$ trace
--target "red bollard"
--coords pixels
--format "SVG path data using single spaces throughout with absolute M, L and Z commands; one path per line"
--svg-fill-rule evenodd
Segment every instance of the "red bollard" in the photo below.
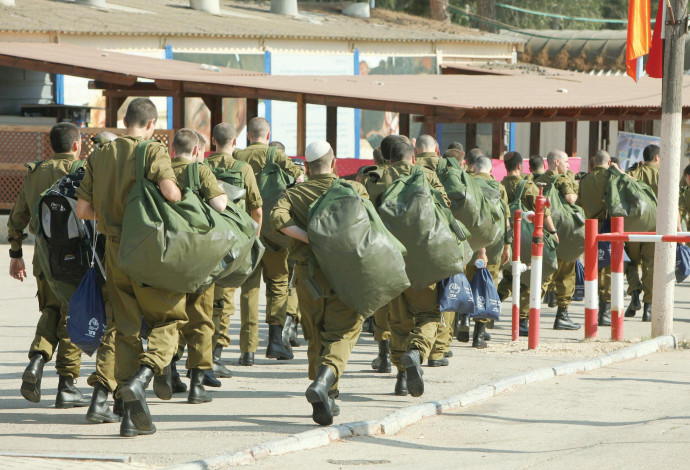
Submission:
M 624 242 L 620 241 L 613 241 L 611 244 L 611 339 L 615 341 L 622 341 L 624 338 L 624 295 L 623 291 L 624 287 Z M 611 232 L 624 234 L 624 221 L 623 217 L 611 217 Z
M 542 283 L 542 263 L 544 239 L 543 231 L 544 209 L 549 206 L 548 200 L 543 194 L 543 184 L 539 184 L 540 193 L 535 202 L 534 229 L 532 240 L 532 252 L 531 265 L 530 288 L 529 328 L 528 343 L 528 348 L 531 350 L 537 348 L 539 344 L 540 326 L 541 285 Z
M 522 210 L 516 210 L 513 216 L 513 241 L 512 292 L 512 341 L 517 341 L 519 338 L 519 317 L 520 311 L 519 307 L 520 299 L 520 277 L 522 272 L 521 267 L 521 232 Z
M 597 241 L 598 231 L 598 220 L 594 219 L 587 219 L 585 223 L 585 262 L 584 266 L 585 272 L 585 339 L 597 338 L 598 320 L 598 245 Z

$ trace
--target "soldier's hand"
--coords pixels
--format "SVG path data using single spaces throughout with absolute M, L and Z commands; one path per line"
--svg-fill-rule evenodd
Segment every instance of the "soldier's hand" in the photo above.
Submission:
M 557 233 L 554 233 L 553 235 L 556 240 L 557 243 L 560 244 L 560 241 Z
M 480 249 L 478 253 L 477 259 L 484 261 L 485 265 L 488 265 L 488 258 L 486 253 L 486 249 L 485 247 L 481 249 Z
M 9 270 L 10 276 L 14 278 L 23 282 L 23 278 L 27 278 L 27 275 L 23 258 L 11 258 Z
M 297 178 L 296 178 L 295 182 L 298 183 L 303 183 L 304 181 L 304 175 L 301 175 Z
M 504 266 L 510 259 L 510 245 L 504 245 L 503 254 L 502 252 L 501 261 L 501 266 Z

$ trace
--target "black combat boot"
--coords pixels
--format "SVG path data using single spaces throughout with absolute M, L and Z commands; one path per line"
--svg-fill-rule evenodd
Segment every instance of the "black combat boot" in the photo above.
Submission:
M 173 394 L 178 393 L 182 393 L 187 392 L 187 385 L 182 381 L 179 373 L 176 367 L 176 361 L 179 359 L 175 356 L 172 361 L 170 365 L 172 386 Z
M 204 377 L 205 375 L 203 370 L 194 367 L 191 371 L 190 386 L 188 398 L 188 403 L 193 404 L 198 404 L 212 401 L 212 396 L 204 387 Z
M 377 357 L 373 360 L 371 364 L 372 368 L 377 372 L 382 373 L 391 373 L 391 366 L 390 353 L 389 346 L 390 340 L 383 341 L 378 341 L 379 353 Z
M 402 366 L 405 370 L 407 381 L 407 387 L 411 396 L 416 397 L 423 395 L 424 391 L 423 371 L 421 365 L 422 362 L 419 350 L 415 349 L 410 349 L 409 351 L 402 355 L 400 360 Z
M 329 392 L 336 381 L 336 377 L 334 371 L 328 366 L 322 365 L 319 370 L 316 378 L 308 388 L 305 393 L 306 398 L 313 408 L 312 418 L 317 424 L 324 425 L 331 425 L 333 421 L 333 415 L 329 398 Z
M 298 323 L 296 317 L 292 316 L 293 315 L 288 315 L 288 319 L 290 319 L 289 338 L 289 342 L 292 347 L 298 347 L 302 345 L 298 338 Z
M 56 402 L 55 407 L 60 409 L 78 407 L 86 407 L 90 405 L 90 399 L 84 396 L 76 387 L 74 383 L 74 379 L 70 376 L 66 376 L 60 375 L 57 391 Z
M 486 348 L 487 344 L 484 339 L 484 335 L 486 328 L 486 323 L 482 322 L 475 321 L 473 337 L 472 347 L 480 349 Z
M 334 398 L 329 397 L 329 402 L 332 416 L 335 417 L 340 415 L 340 409 Z
M 162 374 L 156 375 L 153 380 L 153 389 L 154 393 L 159 399 L 164 400 L 168 400 L 172 399 L 173 392 L 172 369 L 169 364 L 169 366 L 165 367 Z
M 652 318 L 652 304 L 650 303 L 644 303 L 644 306 L 642 318 L 642 322 L 651 322 Z
M 579 323 L 574 322 L 569 318 L 568 311 L 566 307 L 558 307 L 558 308 L 553 328 L 555 330 L 579 330 L 581 326 Z
M 487 332 L 485 331 L 483 335 L 484 340 L 486 341 L 490 341 L 492 339 L 491 335 Z
M 403 371 L 398 371 L 396 381 L 394 392 L 396 396 L 407 396 L 409 393 L 407 386 L 407 380 L 406 373 L 403 369 Z
M 86 415 L 86 419 L 88 422 L 97 424 L 102 423 L 114 423 L 120 421 L 120 417 L 111 411 L 107 400 L 109 391 L 104 385 L 99 382 L 94 387 L 89 408 Z
M 222 351 L 223 347 L 217 344 L 213 351 L 213 363 L 212 370 L 214 374 L 217 378 L 231 378 L 233 373 L 229 370 L 222 364 L 221 359 Z
M 217 379 L 213 371 L 214 370 L 205 370 L 204 373 L 203 385 L 206 386 L 218 388 L 222 386 L 222 385 L 219 379 Z
M 547 292 L 545 300 L 548 306 L 548 307 L 553 308 L 557 306 L 557 296 L 555 291 L 551 291 Z
M 443 354 L 445 358 L 449 358 L 453 357 L 453 352 L 450 350 L 449 350 Z
M 271 359 L 286 360 L 292 360 L 294 357 L 293 353 L 284 345 L 282 335 L 283 329 L 281 325 L 269 325 L 269 343 L 266 352 L 266 357 Z
M 121 435 L 131 437 L 131 435 L 144 434 L 151 434 L 155 432 L 155 427 L 153 423 L 149 409 L 146 402 L 146 389 L 155 375 L 152 368 L 142 365 L 121 388 L 120 395 L 123 401 L 124 409 L 123 418 L 121 424 Z M 132 434 L 132 429 L 136 430 L 137 434 Z
M 374 317 L 372 316 L 365 319 L 362 324 L 362 332 L 370 333 L 373 334 L 375 333 L 374 322 Z
M 640 302 L 640 290 L 634 290 L 631 294 L 631 299 L 630 303 L 625 312 L 625 317 L 635 317 L 636 311 L 641 310 L 642 306 Z
M 242 352 L 238 361 L 239 365 L 244 366 L 253 366 L 254 364 L 254 353 L 252 352 Z
M 470 328 L 468 316 L 465 314 L 460 314 L 459 317 L 456 337 L 458 341 L 463 342 L 469 342 L 470 333 Z
M 598 326 L 611 326 L 611 303 L 609 302 L 602 301 L 600 304 L 598 320 Z
M 429 367 L 439 367 L 448 366 L 449 364 L 449 360 L 445 357 L 440 358 L 442 359 L 433 359 L 429 358 L 427 363 Z
M 117 388 L 113 395 L 114 402 L 113 407 L 113 413 L 118 416 L 122 417 L 124 413 L 124 405 L 121 397 L 118 396 L 118 393 Z
M 528 319 L 526 318 L 520 318 L 519 323 L 519 336 L 522 337 L 528 337 L 529 335 L 529 328 Z
M 40 402 L 41 396 L 41 384 L 44 367 L 46 360 L 42 353 L 37 352 L 32 355 L 29 363 L 24 372 L 22 378 L 22 382 L 20 390 L 23 397 L 27 400 L 34 403 Z

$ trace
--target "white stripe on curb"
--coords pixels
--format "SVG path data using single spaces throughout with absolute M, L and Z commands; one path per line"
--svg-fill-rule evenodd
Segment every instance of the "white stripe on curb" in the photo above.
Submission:
M 167 467 L 167 470 L 220 470 L 231 467 L 253 463 L 258 459 L 321 447 L 348 437 L 359 436 L 393 435 L 408 426 L 424 418 L 449 412 L 487 399 L 523 385 L 546 380 L 555 376 L 563 376 L 596 369 L 657 352 L 662 349 L 677 349 L 677 338 L 673 335 L 659 337 L 595 358 L 536 369 L 500 379 L 490 384 L 483 385 L 459 395 L 436 401 L 405 407 L 379 420 L 348 423 L 315 429 L 276 440 L 263 443 L 234 453 Z

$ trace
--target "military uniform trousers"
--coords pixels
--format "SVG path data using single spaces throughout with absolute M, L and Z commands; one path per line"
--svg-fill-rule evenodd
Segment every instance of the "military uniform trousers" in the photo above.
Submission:
M 558 270 L 553 274 L 550 286 L 555 286 L 557 302 L 559 308 L 568 308 L 572 301 L 572 297 L 574 293 L 576 278 L 575 271 L 576 261 L 571 262 L 558 261 Z
M 301 317 L 296 287 L 296 276 L 294 268 L 294 262 L 288 261 L 289 274 L 288 297 L 286 311 L 287 314 L 292 316 L 296 319 L 297 323 L 301 323 Z
M 115 325 L 113 320 L 111 303 L 107 295 L 107 288 L 104 284 L 104 291 L 106 318 L 106 330 L 100 345 L 97 350 L 96 355 L 96 370 L 87 378 L 87 384 L 93 387 L 98 383 L 106 387 L 110 392 L 114 392 L 117 386 L 115 379 Z
M 655 243 L 626 242 L 626 250 L 631 261 L 626 268 L 626 276 L 628 283 L 628 295 L 631 295 L 632 291 L 637 290 L 644 292 L 643 303 L 652 303 L 653 279 L 654 261 Z M 638 268 L 642 268 L 642 279 L 640 280 Z
M 404 370 L 400 361 L 402 355 L 411 349 L 418 349 L 423 362 L 428 358 L 436 338 L 437 325 L 441 320 L 441 314 L 439 309 L 437 284 L 417 290 L 410 287 L 390 302 L 389 326 L 391 334 L 391 341 L 390 348 L 392 361 L 400 371 Z
M 390 340 L 391 336 L 389 326 L 390 304 L 386 304 L 386 305 L 378 309 L 374 314 L 374 339 L 378 342 L 383 341 Z
M 231 318 L 235 311 L 235 307 L 234 300 L 236 289 L 232 288 L 222 287 L 214 285 L 213 310 L 213 317 L 214 331 L 212 344 L 214 349 L 218 344 L 224 348 L 231 344 L 231 340 L 229 334 L 229 330 Z
M 109 237 L 106 244 L 106 270 L 108 294 L 111 301 L 115 331 L 115 378 L 120 385 L 127 381 L 141 365 L 149 366 L 159 375 L 170 362 L 178 347 L 178 330 L 187 319 L 185 308 L 185 294 L 137 284 L 118 267 L 116 261 L 119 257 L 119 238 Z M 148 337 L 148 350 L 144 352 L 140 334 L 143 317 L 151 329 Z
M 81 350 L 70 341 L 67 331 L 66 323 L 68 306 L 62 303 L 53 292 L 40 267 L 38 260 L 34 256 L 33 265 L 33 271 L 37 284 L 37 297 L 41 314 L 37 324 L 34 339 L 29 350 L 29 358 L 39 351 L 49 362 L 57 349 L 56 362 L 56 369 L 59 375 L 68 376 L 75 378 L 79 377 L 81 361 Z
M 439 360 L 443 358 L 446 352 L 450 351 L 450 344 L 452 340 L 456 313 L 454 312 L 442 312 L 442 319 L 437 326 L 436 337 L 430 353 L 429 358 L 435 360 Z
M 521 283 L 520 294 L 520 319 L 529 319 L 530 299 L 531 286 Z M 553 274 L 542 280 L 541 291 L 541 296 L 544 296 L 551 282 L 552 282 Z
M 284 249 L 273 251 L 267 249 L 261 263 L 243 285 L 241 290 L 240 305 L 241 314 L 240 347 L 240 352 L 256 352 L 258 345 L 259 293 L 262 274 L 266 287 L 266 312 L 265 323 L 270 324 L 278 323 L 284 327 L 286 318 L 288 295 L 288 268 L 287 264 L 288 250 Z
M 213 336 L 214 334 L 213 309 L 214 286 L 211 286 L 202 293 L 186 294 L 186 312 L 188 320 L 180 329 L 180 339 L 177 354 L 178 359 L 182 357 L 186 344 L 188 352 L 186 366 L 188 370 L 195 368 L 206 370 L 212 369 Z
M 329 283 L 318 268 L 314 269 L 313 279 L 323 295 L 316 300 L 306 283 L 311 278 L 307 264 L 299 264 L 295 267 L 297 274 L 297 293 L 302 316 L 302 327 L 304 336 L 308 343 L 307 351 L 308 361 L 308 375 L 310 380 L 315 380 L 319 369 L 323 365 L 330 367 L 335 373 L 336 381 L 332 389 L 331 396 L 337 395 L 338 381 L 344 372 L 352 350 L 359 337 L 363 319 L 361 315 L 343 303 L 332 290 Z
M 504 301 L 510 297 L 512 293 L 512 279 L 513 281 L 512 271 L 504 269 L 502 273 L 502 277 L 501 281 L 497 284 L 497 290 L 500 300 Z

